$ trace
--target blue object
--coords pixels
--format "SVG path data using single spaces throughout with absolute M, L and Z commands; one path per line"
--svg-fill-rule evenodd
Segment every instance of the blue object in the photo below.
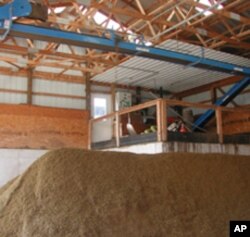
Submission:
M 10 30 L 12 26 L 12 18 L 15 17 L 21 17 L 30 15 L 30 14 L 32 11 L 32 7 L 28 0 L 15 0 L 12 2 L 7 4 L 0 7 L 0 29 L 2 29 L 4 30 L 2 34 L 1 36 L 0 34 L 0 40 L 4 40 L 9 33 Z
M 122 41 L 121 39 L 113 35 L 110 39 L 106 37 L 102 37 L 66 31 L 50 28 L 45 28 L 37 26 L 13 23 L 9 34 L 13 36 L 38 40 L 68 44 L 83 47 L 98 49 L 105 51 L 110 51 L 132 55 L 134 55 L 176 63 L 185 65 L 192 64 L 196 67 L 201 68 L 224 72 L 233 74 L 237 74 L 250 75 L 250 68 L 240 66 L 215 60 L 204 58 L 201 59 L 200 57 L 173 51 L 169 50 L 146 46 Z
M 32 11 L 32 7 L 28 0 L 14 0 L 13 2 L 6 4 L 0 7 L 0 19 L 3 20 L 9 20 L 11 15 L 12 18 L 13 17 L 22 17 L 29 16 Z
M 243 90 L 250 84 L 250 77 L 246 77 L 231 87 L 227 93 L 226 93 L 219 99 L 215 102 L 215 105 L 220 106 L 224 106 L 226 105 L 233 99 Z M 200 129 L 198 128 L 203 128 L 204 125 L 214 116 L 215 112 L 213 109 L 209 109 L 195 121 L 192 130 L 194 131 Z

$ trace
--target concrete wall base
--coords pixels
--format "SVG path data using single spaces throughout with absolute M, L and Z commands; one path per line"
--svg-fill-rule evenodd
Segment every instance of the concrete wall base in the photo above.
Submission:
M 47 152 L 47 150 L 41 150 L 21 149 L 0 149 L 0 187 L 23 172 L 24 171 L 36 160 L 41 156 Z
M 168 142 L 164 143 L 160 142 L 155 142 L 151 143 L 141 144 L 117 148 L 113 148 L 107 149 L 105 150 L 112 151 L 129 152 L 141 154 L 152 154 L 170 152 L 182 152 L 203 153 L 216 153 L 236 155 L 241 155 L 250 156 L 250 145 L 227 144 L 223 144 L 201 143 L 195 143 L 173 142 Z
M 159 142 L 148 143 L 128 146 L 126 147 L 106 149 L 108 151 L 130 152 L 134 153 L 143 154 L 152 154 L 170 152 L 183 152 L 206 153 L 216 153 L 236 155 L 241 155 L 250 156 L 250 145 L 224 144 L 226 145 L 216 144 L 194 143 L 172 142 L 163 143 Z M 41 156 L 47 152 L 47 150 L 18 149 L 0 149 L 0 187 L 9 181 L 23 172 L 36 160 Z

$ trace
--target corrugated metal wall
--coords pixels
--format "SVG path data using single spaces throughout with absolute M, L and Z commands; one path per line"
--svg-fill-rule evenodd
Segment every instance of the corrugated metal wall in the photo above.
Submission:
M 8 76 L 0 75 L 0 89 L 13 90 L 27 90 L 27 79 L 25 78 Z M 25 94 L 18 93 L 1 92 L 0 90 L 0 103 L 4 103 L 17 104 L 26 103 L 27 99 L 27 95 Z
M 84 97 L 85 95 L 85 85 L 81 84 L 52 81 L 47 80 L 35 79 L 33 83 L 33 92 L 44 93 L 48 93 L 55 94 L 55 96 L 37 95 L 33 95 L 33 104 L 37 105 L 53 107 L 69 108 L 80 109 L 85 109 L 85 99 L 81 98 L 68 98 L 56 97 L 56 94 L 74 96 Z
M 38 105 L 52 107 L 66 108 L 81 109 L 85 109 L 86 105 L 85 100 L 85 85 L 81 84 L 53 81 L 37 79 L 33 79 L 33 92 L 38 94 L 34 94 L 32 99 L 34 105 Z M 27 94 L 24 92 L 27 91 L 27 79 L 23 77 L 3 76 L 2 74 L 0 77 L 0 103 L 21 104 L 27 103 Z M 64 98 L 62 95 L 69 96 L 69 98 Z M 1 89 L 7 90 L 5 92 L 1 91 Z M 11 91 L 9 90 L 17 90 L 17 92 Z M 74 98 L 70 98 L 71 95 Z M 52 96 L 47 94 L 52 94 Z M 57 93 L 59 96 L 57 97 Z
M 83 84 L 41 79 L 33 78 L 33 83 L 32 90 L 33 94 L 32 99 L 32 104 L 43 106 L 64 108 L 81 109 L 86 109 L 85 92 L 85 85 Z M 27 94 L 28 80 L 24 77 L 0 75 L 0 103 L 19 104 L 27 104 Z M 9 67 L 13 72 L 17 72 L 20 69 L 27 67 L 27 58 L 25 58 L 21 55 L 17 55 L 13 56 L 13 54 L 0 52 L 0 56 L 7 59 L 11 62 L 9 63 L 0 60 L 0 67 Z M 40 49 L 46 49 L 49 43 L 40 41 L 33 41 L 34 48 L 29 46 L 26 39 L 17 38 L 18 46 L 27 47 L 32 53 L 32 50 L 36 51 Z M 77 47 L 73 46 L 69 48 L 69 46 L 61 43 L 55 51 L 65 53 L 73 53 L 77 55 L 82 55 L 85 53 L 85 49 L 81 47 Z M 41 66 L 37 66 L 35 71 L 46 72 L 61 73 L 63 69 L 61 68 L 56 68 Z M 71 75 L 82 76 L 82 71 L 69 70 L 64 72 L 65 75 Z M 46 58 L 46 62 L 56 63 L 56 61 L 51 58 Z M 73 64 L 69 61 L 63 63 L 70 66 Z M 45 59 L 41 58 L 40 60 L 44 61 Z

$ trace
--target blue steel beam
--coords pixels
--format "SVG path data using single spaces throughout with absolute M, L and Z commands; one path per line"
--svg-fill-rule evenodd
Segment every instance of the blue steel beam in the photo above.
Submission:
M 30 14 L 32 11 L 32 7 L 28 0 L 16 0 L 12 2 L 4 5 L 0 7 L 0 19 L 5 20 L 10 20 L 11 17 L 24 17 L 30 15 Z
M 28 38 L 38 40 L 68 44 L 78 46 L 91 48 L 98 49 L 105 51 L 111 51 L 131 55 L 144 57 L 172 62 L 185 65 L 192 65 L 195 67 L 208 69 L 218 71 L 224 72 L 232 74 L 250 75 L 250 68 L 246 67 L 242 67 L 237 65 L 223 62 L 216 60 L 208 59 L 169 50 L 152 47 L 149 47 L 144 45 L 140 45 L 128 42 L 122 41 L 114 36 L 110 38 L 77 33 L 51 28 L 45 28 L 37 26 L 13 23 L 10 30 L 9 35 L 17 37 Z
M 225 106 L 250 84 L 250 77 L 246 77 L 231 87 L 228 92 L 223 95 L 222 97 L 215 102 L 215 105 L 220 106 Z M 194 131 L 200 129 L 198 128 L 203 128 L 204 125 L 215 115 L 215 111 L 213 109 L 209 109 L 211 110 L 208 110 L 203 114 L 194 122 L 192 130 Z

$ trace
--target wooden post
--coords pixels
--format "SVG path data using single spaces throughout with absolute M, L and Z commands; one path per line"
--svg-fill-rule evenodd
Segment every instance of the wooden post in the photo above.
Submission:
M 27 77 L 28 81 L 27 86 L 27 103 L 28 105 L 32 105 L 32 95 L 33 79 L 33 70 L 32 68 L 28 68 L 27 71 Z
M 161 130 L 162 134 L 162 141 L 167 141 L 167 136 L 168 138 L 167 133 L 167 104 L 165 99 L 162 99 L 161 102 L 161 122 L 162 126 L 161 128 L 162 132 Z
M 27 103 L 28 105 L 32 105 L 32 97 L 33 81 L 33 68 L 30 63 L 28 63 L 27 76 Z M 28 54 L 28 60 L 32 60 L 33 56 L 30 54 Z
M 136 87 L 136 105 L 141 104 L 141 87 Z
M 156 108 L 157 114 L 157 141 L 160 142 L 162 141 L 162 100 L 158 99 L 160 100 L 157 100 Z
M 90 78 L 90 74 L 88 71 L 85 75 L 85 86 L 86 102 L 86 110 L 88 110 L 91 118 L 91 87 Z
M 216 118 L 217 132 L 219 139 L 219 143 L 223 144 L 222 143 L 224 142 L 223 135 L 223 131 L 222 116 L 222 111 L 221 107 L 218 107 L 216 110 Z
M 116 112 L 115 119 L 116 122 L 115 127 L 116 141 L 116 147 L 120 147 L 120 116 L 118 112 Z
M 214 104 L 216 102 L 217 98 L 217 92 L 215 87 L 213 87 L 213 89 L 212 87 L 210 91 L 211 95 L 211 103 Z
M 91 150 L 92 140 L 92 122 L 93 121 L 89 120 L 88 129 L 88 149 Z M 90 114 L 89 117 L 90 119 Z
M 115 112 L 115 104 L 116 100 L 115 102 L 115 96 L 116 88 L 115 84 L 112 84 L 111 87 L 111 92 L 112 106 L 112 112 Z

